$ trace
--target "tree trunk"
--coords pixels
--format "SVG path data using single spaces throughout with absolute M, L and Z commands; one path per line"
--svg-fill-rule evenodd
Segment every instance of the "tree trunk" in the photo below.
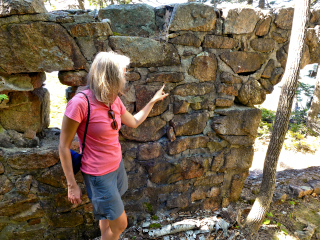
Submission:
M 320 65 L 319 63 L 318 67 L 316 79 L 316 83 L 310 108 L 307 113 L 307 127 L 314 131 L 315 133 L 320 134 L 320 127 L 317 123 L 317 117 L 319 112 L 320 104 Z
M 78 0 L 79 8 L 83 10 L 85 10 L 84 1 L 85 0 Z
M 291 36 L 292 41 L 290 41 L 289 50 L 285 72 L 283 78 L 285 83 L 282 88 L 276 115 L 275 122 L 272 134 L 266 155 L 263 172 L 263 177 L 259 194 L 255 201 L 253 206 L 247 218 L 243 227 L 245 232 L 249 234 L 255 234 L 259 229 L 264 219 L 266 213 L 270 206 L 275 188 L 276 180 L 276 171 L 278 160 L 288 126 L 293 100 L 297 86 L 298 78 L 305 39 L 307 25 L 309 17 L 310 0 L 296 0 L 295 5 L 294 17 Z
M 253 0 L 248 0 L 247 4 L 250 5 L 254 4 L 253 3 Z
M 265 7 L 265 0 L 259 0 L 259 8 L 264 9 Z

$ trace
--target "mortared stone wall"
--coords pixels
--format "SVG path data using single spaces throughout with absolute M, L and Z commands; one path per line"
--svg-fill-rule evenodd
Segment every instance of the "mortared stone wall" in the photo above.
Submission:
M 86 84 L 86 74 L 95 55 L 100 51 L 116 51 L 130 57 L 131 62 L 127 75 L 128 84 L 122 99 L 129 111 L 133 113 L 138 112 L 151 98 L 157 89 L 165 83 L 165 91 L 171 94 L 165 100 L 156 104 L 145 122 L 137 130 L 122 126 L 120 136 L 124 160 L 129 179 L 129 191 L 123 196 L 130 223 L 162 210 L 177 210 L 215 209 L 228 206 L 230 202 L 237 201 L 251 165 L 254 152 L 253 148 L 261 113 L 254 105 L 261 104 L 281 79 L 285 68 L 294 9 L 277 9 L 264 11 L 246 8 L 225 10 L 197 3 L 171 5 L 154 8 L 145 4 L 112 6 L 97 11 L 85 10 L 72 10 L 47 12 L 41 0 L 26 1 L 17 0 L 0 2 L 0 92 L 9 96 L 0 105 L 0 239 L 89 239 L 99 235 L 97 224 L 92 215 L 92 207 L 86 194 L 81 172 L 76 177 L 83 191 L 83 202 L 78 206 L 71 205 L 67 200 L 66 183 L 59 160 L 58 151 L 59 129 L 49 129 L 49 91 L 42 87 L 45 80 L 45 72 L 59 71 L 59 78 L 62 83 L 72 87 L 73 91 Z M 312 10 L 303 59 L 303 65 L 320 62 L 320 47 L 319 38 L 320 10 Z

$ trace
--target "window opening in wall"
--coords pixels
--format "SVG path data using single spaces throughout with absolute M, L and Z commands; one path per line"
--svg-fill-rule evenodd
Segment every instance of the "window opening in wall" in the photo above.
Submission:
M 63 117 L 67 102 L 66 97 L 66 90 L 68 87 L 67 85 L 61 84 L 58 78 L 58 72 L 53 72 L 49 73 L 46 73 L 46 78 L 45 85 L 44 87 L 49 91 L 50 95 L 50 123 L 49 128 L 61 128 L 62 119 Z

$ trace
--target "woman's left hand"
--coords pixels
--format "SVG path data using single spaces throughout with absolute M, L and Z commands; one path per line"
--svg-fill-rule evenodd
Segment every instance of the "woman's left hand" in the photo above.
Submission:
M 163 89 L 164 91 L 165 83 L 161 88 L 161 89 L 157 91 L 151 100 L 151 102 L 157 103 L 155 102 L 162 100 L 170 94 L 164 92 Z

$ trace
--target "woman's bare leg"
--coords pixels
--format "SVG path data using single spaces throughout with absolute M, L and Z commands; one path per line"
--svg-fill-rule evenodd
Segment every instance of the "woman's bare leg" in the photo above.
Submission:
M 100 220 L 99 222 L 101 233 L 101 240 L 118 240 L 120 236 L 121 233 L 126 229 L 127 225 L 127 217 L 125 211 L 116 219 L 111 221 L 111 220 L 104 219 L 106 220 Z

